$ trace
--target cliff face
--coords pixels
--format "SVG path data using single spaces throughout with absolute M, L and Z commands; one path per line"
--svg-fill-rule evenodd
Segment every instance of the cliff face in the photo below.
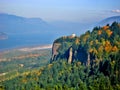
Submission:
M 99 62 L 110 59 L 110 57 L 112 61 L 114 57 L 115 59 L 115 55 L 119 55 L 120 49 L 120 24 L 115 22 L 110 26 L 108 25 L 101 27 L 95 27 L 92 32 L 89 31 L 79 37 L 73 36 L 75 37 L 70 36 L 66 36 L 56 39 L 53 45 L 53 48 L 52 61 L 57 60 L 62 60 L 60 59 L 67 60 L 69 64 L 75 61 L 79 61 L 83 63 L 88 66 L 94 65 L 98 65 L 99 63 Z
M 63 59 L 68 61 L 68 63 L 71 63 L 76 60 L 80 60 L 81 62 L 86 63 L 87 59 L 87 55 L 85 50 L 83 48 L 79 47 L 79 44 L 77 44 L 76 43 L 76 39 L 77 41 L 79 37 L 73 36 L 75 37 L 69 36 L 64 37 L 66 36 L 62 37 L 61 37 L 55 40 L 53 44 L 52 50 L 52 54 L 51 61 L 52 62 L 56 60 Z M 78 41 L 77 42 L 78 43 Z
M 59 59 L 65 59 L 69 62 L 67 63 L 71 63 L 73 60 L 73 51 L 72 47 L 68 47 L 66 48 L 68 49 L 64 50 L 65 47 L 63 47 L 62 43 L 58 43 L 54 42 L 53 45 L 52 49 L 52 53 L 51 62 L 52 62 Z
M 72 63 L 72 59 L 73 53 L 72 46 L 69 50 L 69 52 L 68 63 L 71 64 Z
M 51 62 L 52 61 L 54 61 L 55 60 L 57 55 L 58 55 L 58 50 L 61 45 L 60 43 L 53 43 L 52 52 Z

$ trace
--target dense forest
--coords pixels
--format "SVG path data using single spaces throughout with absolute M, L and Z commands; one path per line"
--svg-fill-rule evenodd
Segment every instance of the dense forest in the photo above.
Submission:
M 0 89 L 3 90 L 120 90 L 120 24 L 116 22 L 115 22 L 111 24 L 113 25 L 106 24 L 108 25 L 101 27 L 95 27 L 92 31 L 88 31 L 84 34 L 79 36 L 66 36 L 59 38 L 54 41 L 53 47 L 53 51 L 50 64 L 46 65 L 48 66 L 43 67 L 39 70 L 35 70 L 35 71 L 24 74 L 9 80 L 4 81 L 0 83 Z

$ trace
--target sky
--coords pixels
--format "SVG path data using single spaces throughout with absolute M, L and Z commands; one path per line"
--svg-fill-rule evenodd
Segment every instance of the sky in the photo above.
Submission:
M 31 17 L 35 17 L 40 18 L 44 20 L 50 22 L 55 21 L 59 21 L 76 22 L 93 22 L 104 19 L 105 18 L 113 16 L 117 16 L 120 15 L 120 0 L 0 0 L 0 13 L 6 13 L 21 16 L 30 18 Z

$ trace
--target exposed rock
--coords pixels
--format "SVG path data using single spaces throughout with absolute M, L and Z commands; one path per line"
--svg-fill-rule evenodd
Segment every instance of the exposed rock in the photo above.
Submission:
M 74 43 L 76 39 L 76 37 L 68 36 L 66 37 L 62 37 L 55 40 L 52 47 L 52 56 L 50 62 L 52 62 L 59 59 L 63 59 L 68 60 L 66 61 L 70 64 L 75 61 L 72 60 L 78 60 L 83 63 L 87 65 L 90 65 L 90 54 L 89 56 L 84 47 L 77 45 L 74 44 Z M 78 47 L 78 48 L 75 47 L 79 46 Z
M 52 54 L 50 62 L 52 62 L 59 59 L 63 59 L 67 60 L 68 63 L 72 63 L 74 59 L 75 60 L 79 60 L 81 62 L 86 64 L 87 66 L 87 62 L 88 56 L 87 58 L 88 55 L 84 48 L 79 46 L 80 45 L 76 45 L 74 44 L 76 39 L 76 37 L 73 33 L 73 37 L 71 34 L 71 36 L 67 36 L 61 37 L 55 40 L 52 47 Z M 78 46 L 80 48 L 75 48 Z M 90 59 L 88 62 L 90 63 Z
M 90 53 L 88 53 L 88 58 L 86 64 L 88 67 L 90 64 Z
M 73 51 L 72 46 L 69 50 L 69 54 L 68 63 L 71 64 L 72 62 Z
M 52 56 L 51 60 L 54 61 L 54 60 L 58 54 L 58 48 L 62 45 L 59 43 L 53 43 L 52 52 Z

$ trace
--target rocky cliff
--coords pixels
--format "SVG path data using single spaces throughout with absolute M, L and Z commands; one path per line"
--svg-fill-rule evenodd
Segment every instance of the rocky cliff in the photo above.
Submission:
M 102 27 L 95 27 L 92 32 L 88 31 L 84 34 L 79 37 L 75 36 L 73 38 L 72 34 L 71 36 L 67 36 L 61 37 L 55 40 L 53 44 L 52 52 L 52 56 L 51 61 L 59 60 L 63 59 L 68 61 L 68 63 L 71 63 L 75 61 L 79 61 L 84 64 L 88 66 L 93 65 L 93 64 L 98 65 L 100 61 L 111 59 L 109 58 L 113 59 L 115 54 L 116 56 L 120 51 L 119 52 L 120 46 L 120 24 L 116 22 L 114 22 L 111 26 L 107 25 Z
M 72 60 L 70 60 L 69 55 L 70 55 L 74 54 L 72 53 L 73 52 L 69 53 L 70 51 L 70 47 L 73 48 L 71 47 L 73 42 L 75 38 L 75 35 L 74 38 L 71 34 L 71 36 L 64 36 L 59 38 L 54 41 L 52 48 L 52 53 L 51 62 L 59 59 L 67 59 L 68 61 L 68 57 L 71 62 Z M 70 58 L 72 59 L 72 57 Z
M 70 47 L 69 52 L 68 63 L 71 64 L 72 62 L 73 51 L 72 47 Z
M 52 49 L 52 54 L 51 61 L 54 61 L 55 60 L 57 55 L 58 55 L 58 50 L 61 45 L 60 43 L 55 43 L 54 41 Z
M 56 60 L 63 59 L 68 61 L 68 63 L 71 63 L 76 60 L 81 60 L 81 62 L 86 63 L 88 55 L 87 57 L 87 55 L 86 50 L 85 52 L 84 48 L 80 47 L 78 43 L 78 41 L 79 37 L 71 35 L 72 36 L 67 36 L 61 37 L 55 40 L 53 44 L 52 50 L 52 54 L 51 61 L 52 62 Z

